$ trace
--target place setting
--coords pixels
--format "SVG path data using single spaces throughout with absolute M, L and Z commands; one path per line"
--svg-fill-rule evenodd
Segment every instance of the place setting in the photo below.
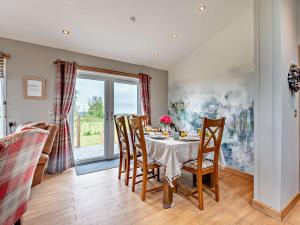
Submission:
M 165 115 L 160 118 L 160 128 L 153 127 L 148 125 L 144 127 L 144 135 L 149 138 L 159 140 L 163 140 L 167 139 L 182 142 L 196 142 L 200 141 L 201 133 L 201 129 L 199 128 L 197 129 L 197 133 L 190 132 L 181 130 L 182 131 L 177 131 L 171 117 L 167 115 Z

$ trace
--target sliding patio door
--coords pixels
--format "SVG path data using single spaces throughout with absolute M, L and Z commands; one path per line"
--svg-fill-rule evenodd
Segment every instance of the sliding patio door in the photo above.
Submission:
M 102 79 L 98 77 L 78 75 L 76 83 L 75 97 L 73 107 L 73 135 L 74 157 L 76 163 L 83 163 L 105 159 L 106 159 L 107 133 L 107 127 L 108 127 L 105 113 L 107 106 L 107 94 L 108 84 L 106 79 Z
M 139 114 L 140 110 L 138 80 L 129 79 L 116 79 L 110 75 L 86 74 L 82 72 L 77 76 L 75 98 L 73 106 L 71 124 L 73 124 L 73 141 L 75 162 L 78 164 L 108 159 L 111 159 L 119 156 L 119 150 L 117 136 L 114 123 L 114 115 L 118 115 Z
M 134 114 L 136 115 L 140 113 L 139 95 L 138 82 L 134 81 L 115 80 L 112 82 L 113 94 L 113 98 L 114 96 L 113 103 L 113 109 L 114 115 L 130 115 Z M 114 143 L 113 148 L 113 156 L 118 156 L 119 154 L 119 148 L 117 134 L 115 126 L 114 126 L 113 130 L 113 134 L 111 134 L 111 137 L 115 137 L 109 141 Z

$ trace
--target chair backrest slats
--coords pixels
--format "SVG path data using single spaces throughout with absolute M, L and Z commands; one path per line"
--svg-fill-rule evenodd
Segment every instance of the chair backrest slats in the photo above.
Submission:
M 217 147 L 208 147 L 203 149 L 203 154 L 208 153 L 215 152 L 217 149 Z
M 139 115 L 141 116 L 136 115 L 132 115 L 133 118 L 139 117 L 143 126 L 145 126 L 149 125 L 149 116 L 145 115 Z
M 114 118 L 115 122 L 118 139 L 119 143 L 120 153 L 121 154 L 123 150 L 125 150 L 128 157 L 129 155 L 130 157 L 130 148 L 128 135 L 125 121 L 125 117 L 123 116 L 115 116 Z
M 133 154 L 136 160 L 137 154 L 138 152 L 141 153 L 143 161 L 143 165 L 146 166 L 147 166 L 147 156 L 146 145 L 143 128 L 142 123 L 142 117 L 132 116 L 128 118 L 128 122 L 130 131 L 133 149 Z
M 203 118 L 202 134 L 200 143 L 198 151 L 198 168 L 202 170 L 202 166 L 203 154 L 210 153 L 214 152 L 214 166 L 217 167 L 218 165 L 219 157 L 219 153 L 222 140 L 223 133 L 225 122 L 225 118 L 223 117 L 220 119 L 212 120 L 214 119 Z

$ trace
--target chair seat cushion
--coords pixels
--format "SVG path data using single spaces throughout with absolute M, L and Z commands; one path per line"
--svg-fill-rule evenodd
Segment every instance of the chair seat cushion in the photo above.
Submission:
M 198 165 L 197 160 L 191 160 L 193 161 L 189 161 L 183 164 L 183 166 L 197 170 Z M 204 159 L 203 158 L 202 165 L 202 169 L 206 169 L 212 167 L 214 166 L 212 165 L 214 165 L 212 160 Z
M 151 164 L 155 164 L 155 160 L 148 156 L 147 158 L 149 166 Z M 143 158 L 144 157 L 140 156 L 136 159 L 140 162 L 143 163 Z

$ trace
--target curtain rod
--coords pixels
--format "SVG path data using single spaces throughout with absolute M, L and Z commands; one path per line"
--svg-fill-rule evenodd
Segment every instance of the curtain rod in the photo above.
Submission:
M 82 70 L 94 72 L 104 73 L 114 75 L 124 76 L 132 78 L 139 78 L 139 75 L 137 74 L 128 73 L 119 71 L 112 70 L 100 68 L 86 66 L 78 65 L 77 63 L 77 69 Z M 54 64 L 57 64 L 57 61 L 55 61 Z M 64 63 L 63 61 L 62 63 Z

